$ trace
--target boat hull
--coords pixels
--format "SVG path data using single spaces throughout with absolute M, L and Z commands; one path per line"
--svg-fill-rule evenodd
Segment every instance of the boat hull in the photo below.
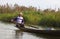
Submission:
M 60 36 L 60 30 L 39 30 L 26 28 L 24 27 L 25 28 L 21 27 L 16 27 L 25 32 L 28 32 L 40 34 L 52 35 L 56 35 Z

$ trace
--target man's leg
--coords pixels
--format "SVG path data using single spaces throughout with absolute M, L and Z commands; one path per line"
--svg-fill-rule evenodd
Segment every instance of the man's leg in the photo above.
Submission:
M 17 23 L 16 26 L 17 27 L 18 27 Z
M 19 24 L 21 25 L 19 26 L 24 28 L 24 25 L 23 24 Z
M 20 24 L 16 24 L 16 27 L 20 27 Z

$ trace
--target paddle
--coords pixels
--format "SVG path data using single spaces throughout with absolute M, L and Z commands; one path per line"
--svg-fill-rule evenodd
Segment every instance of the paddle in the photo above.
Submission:
M 38 28 L 40 28 L 34 25 L 28 25 L 29 27 Z

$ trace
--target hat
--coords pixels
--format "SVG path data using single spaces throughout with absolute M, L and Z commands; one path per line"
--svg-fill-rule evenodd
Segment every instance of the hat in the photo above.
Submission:
M 23 15 L 22 11 L 21 13 L 20 11 L 19 15 Z

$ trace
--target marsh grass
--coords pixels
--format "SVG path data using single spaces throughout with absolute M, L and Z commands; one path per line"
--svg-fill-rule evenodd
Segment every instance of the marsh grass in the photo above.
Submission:
M 24 17 L 23 15 L 25 23 L 25 24 L 36 25 L 48 26 L 59 27 L 60 27 L 60 13 L 55 12 L 57 13 L 48 12 L 50 13 L 44 13 L 43 11 L 43 13 L 36 11 L 23 11 Z M 11 19 L 17 16 L 18 13 L 3 13 L 5 14 L 0 14 L 0 19 L 1 21 L 10 22 Z

